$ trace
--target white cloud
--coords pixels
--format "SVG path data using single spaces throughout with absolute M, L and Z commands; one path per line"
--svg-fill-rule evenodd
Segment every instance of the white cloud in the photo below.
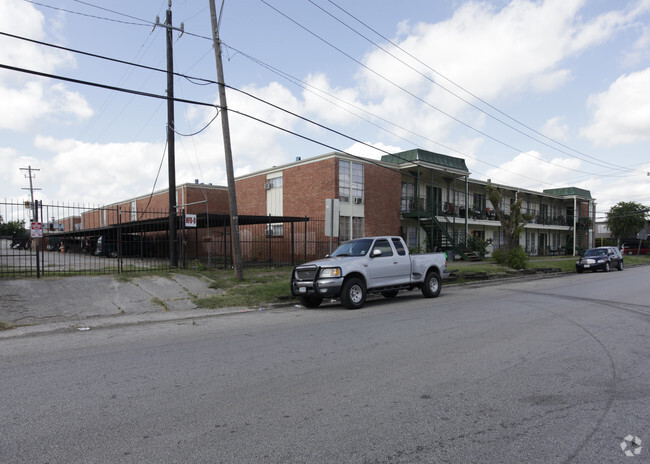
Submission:
M 16 192 L 15 197 L 18 197 L 21 189 L 29 187 L 29 181 L 25 177 L 25 173 L 19 169 L 26 168 L 31 165 L 33 168 L 37 168 L 39 162 L 35 158 L 31 157 L 20 156 L 15 149 L 6 147 L 0 147 L 0 166 L 3 166 L 0 170 L 0 184 L 5 186 L 5 190 L 9 190 Z M 10 189 L 6 188 L 9 185 Z
M 620 11 L 609 11 L 590 19 L 584 19 L 583 10 L 589 4 L 584 0 L 552 0 L 538 1 L 516 0 L 501 8 L 489 2 L 467 2 L 462 4 L 449 19 L 433 24 L 420 23 L 416 24 L 400 23 L 398 40 L 401 47 L 428 64 L 437 71 L 484 99 L 493 102 L 503 98 L 512 99 L 522 92 L 548 93 L 560 87 L 573 78 L 572 70 L 568 66 L 567 59 L 604 42 L 619 31 L 634 24 L 637 16 L 646 10 L 641 7 Z M 480 128 L 482 119 L 475 120 L 468 112 L 466 104 L 380 51 L 371 51 L 364 60 L 368 67 L 382 74 L 386 79 L 379 78 L 374 72 L 362 68 L 358 74 L 359 95 L 373 102 L 372 111 L 409 128 L 437 140 L 444 140 L 458 124 L 431 106 Z M 392 51 L 433 80 L 469 100 L 475 100 L 432 71 L 396 50 Z M 419 96 L 422 100 L 407 95 L 400 88 Z
M 650 94 L 647 90 L 650 86 L 650 67 L 645 70 L 621 76 L 604 92 L 589 97 L 588 106 L 593 112 L 593 122 L 581 130 L 581 134 L 600 146 L 612 146 L 650 139 Z
M 648 178 L 645 171 L 650 172 L 650 163 L 640 167 L 635 171 L 623 177 L 596 176 L 580 173 L 584 167 L 582 161 L 574 158 L 545 158 L 537 152 L 532 151 L 527 153 L 522 153 L 492 169 L 487 171 L 487 175 L 494 183 L 511 186 L 515 186 L 536 191 L 552 188 L 571 187 L 582 188 L 589 191 L 597 203 L 597 210 L 601 212 L 606 211 L 619 201 L 635 201 L 645 204 L 650 204 L 650 195 L 648 195 Z M 571 170 L 576 171 L 574 176 L 570 175 Z
M 305 81 L 309 87 L 303 91 L 304 107 L 307 114 L 313 114 L 317 115 L 321 124 L 341 124 L 356 123 L 360 121 L 354 114 L 359 114 L 363 115 L 360 109 L 364 106 L 358 99 L 358 92 L 354 89 L 337 89 L 331 88 L 328 78 L 323 74 L 316 74 L 307 76 Z
M 86 118 L 92 115 L 92 110 L 83 96 L 77 92 L 69 92 L 62 83 L 55 83 L 17 71 L 1 71 L 0 76 L 0 100 L 5 108 L 12 108 L 12 112 L 6 111 L 0 112 L 0 130 L 26 131 L 31 128 L 36 121 L 50 115 L 54 116 L 56 122 L 65 123 L 70 119 Z M 75 67 L 75 61 L 72 54 L 38 45 L 18 39 L 0 36 L 0 62 L 11 66 L 50 73 L 64 67 Z M 0 4 L 0 30 L 23 37 L 47 41 L 44 16 L 34 6 L 27 2 L 19 0 L 3 0 Z
M 486 175 L 496 183 L 536 190 L 542 190 L 546 188 L 566 187 L 567 170 L 580 170 L 582 162 L 578 159 L 572 158 L 560 158 L 546 159 L 539 152 L 532 151 L 525 153 L 521 153 L 510 160 L 501 164 L 496 168 L 488 169 Z
M 2 36 L 0 40 L 0 61 L 9 65 L 47 72 L 51 72 L 63 66 L 75 66 L 74 57 L 70 53 L 39 45 L 19 39 Z M 45 29 L 45 20 L 43 14 L 28 2 L 17 0 L 3 0 L 0 4 L 0 31 L 31 39 L 47 41 Z M 16 73 L 7 72 L 0 75 L 0 82 L 11 81 L 23 82 L 26 76 Z
M 42 151 L 49 151 L 54 155 L 46 162 L 40 161 L 41 186 L 49 198 L 57 199 L 64 198 L 71 201 L 96 204 L 100 203 L 109 203 L 140 195 L 151 191 L 163 152 L 163 144 L 132 143 L 90 144 L 67 139 L 63 140 L 47 137 L 36 137 L 35 146 Z M 157 184 L 157 189 L 164 188 L 167 184 L 167 171 L 165 162 Z
M 344 151 L 346 152 L 359 157 L 378 160 L 385 155 L 405 151 L 402 148 L 381 143 L 369 143 L 365 145 L 361 143 L 355 143 Z
M 552 139 L 564 141 L 569 139 L 569 126 L 565 123 L 566 118 L 557 116 L 547 120 L 541 129 L 541 133 Z

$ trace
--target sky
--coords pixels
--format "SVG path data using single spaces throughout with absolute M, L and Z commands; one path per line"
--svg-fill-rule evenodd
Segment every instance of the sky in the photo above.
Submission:
M 589 190 L 596 201 L 598 219 L 620 200 L 650 204 L 650 0 L 512 0 L 472 1 L 450 0 L 290 0 L 215 0 L 220 22 L 232 146 L 234 174 L 238 176 L 337 150 L 373 159 L 389 153 L 419 148 L 465 159 L 472 178 L 533 190 L 572 186 Z M 164 24 L 169 0 L 1 0 L 0 5 L 0 64 L 18 69 L 0 69 L 0 199 L 27 200 L 29 181 L 23 168 L 32 167 L 35 197 L 47 203 L 105 205 L 167 188 L 166 30 L 156 20 Z M 227 185 L 214 49 L 208 0 L 174 0 L 171 7 L 175 97 L 187 101 L 174 103 L 176 183 Z M 142 93 L 135 94 L 39 75 L 35 72 Z M 53 48 L 35 41 L 70 49 Z

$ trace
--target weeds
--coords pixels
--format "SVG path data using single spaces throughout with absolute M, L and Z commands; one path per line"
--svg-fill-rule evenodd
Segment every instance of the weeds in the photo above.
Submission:
M 16 327 L 12 324 L 8 322 L 0 321 L 0 331 L 9 330 L 14 328 Z
M 262 270 L 258 269 L 248 269 L 244 271 L 244 280 L 240 281 L 234 276 L 232 271 L 222 271 L 200 272 L 212 281 L 209 287 L 221 290 L 223 294 L 198 299 L 197 304 L 203 308 L 243 307 L 254 307 L 266 304 L 292 300 L 290 285 L 291 267 Z

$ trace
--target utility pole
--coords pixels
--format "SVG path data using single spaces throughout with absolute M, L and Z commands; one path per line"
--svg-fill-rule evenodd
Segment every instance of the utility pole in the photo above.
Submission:
M 31 222 L 38 222 L 38 204 L 34 200 L 34 190 L 42 190 L 39 188 L 33 188 L 33 178 L 32 171 L 40 171 L 40 169 L 31 168 L 31 164 L 26 168 L 19 168 L 23 171 L 28 171 L 27 177 L 29 177 L 29 189 L 23 187 L 23 190 L 30 190 L 31 203 L 32 215 Z M 35 239 L 35 250 L 36 262 L 37 278 L 40 278 L 40 270 L 39 247 L 39 241 Z
M 221 44 L 219 36 L 219 21 L 217 21 L 216 9 L 214 0 L 209 0 L 213 36 L 217 71 L 222 127 L 229 197 L 230 219 L 231 238 L 232 244 L 233 262 L 236 278 L 243 281 L 242 256 L 240 242 L 238 217 L 233 167 L 229 125 L 225 88 L 225 81 L 224 77 L 221 53 Z M 223 12 L 223 3 L 221 13 Z
M 27 177 L 29 178 L 29 182 L 30 188 L 23 188 L 23 190 L 30 190 L 31 203 L 30 203 L 32 211 L 32 220 L 37 220 L 37 215 L 36 206 L 34 202 L 34 190 L 42 190 L 39 188 L 34 188 L 32 180 L 35 176 L 32 175 L 32 171 L 40 171 L 40 169 L 31 168 L 29 165 L 28 168 L 19 168 L 23 171 L 28 171 Z
M 177 30 L 183 33 L 184 28 L 182 22 L 180 28 L 173 28 L 172 21 L 171 0 L 168 0 L 168 7 L 165 23 L 161 24 L 158 17 L 156 19 L 156 26 L 166 27 L 167 74 L 167 111 L 168 115 L 167 128 L 168 161 L 169 225 L 169 245 L 170 267 L 178 267 L 177 238 L 176 193 L 175 168 L 174 106 L 173 42 L 172 37 L 173 30 Z

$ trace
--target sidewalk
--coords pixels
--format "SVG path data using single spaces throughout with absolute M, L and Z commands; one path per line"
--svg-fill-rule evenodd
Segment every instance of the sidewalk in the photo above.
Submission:
M 86 276 L 59 278 L 27 279 L 0 281 L 0 320 L 18 326 L 10 330 L 0 331 L 0 339 L 34 333 L 91 326 L 122 324 L 203 316 L 224 311 L 199 309 L 192 299 L 219 294 L 219 290 L 209 288 L 210 281 L 199 277 L 174 274 L 169 277 L 151 276 L 138 276 L 129 281 L 118 281 L 112 276 Z

